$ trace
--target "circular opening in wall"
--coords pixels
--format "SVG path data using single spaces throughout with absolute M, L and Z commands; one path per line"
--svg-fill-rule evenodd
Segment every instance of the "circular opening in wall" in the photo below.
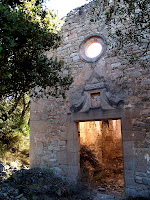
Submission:
M 82 59 L 87 62 L 94 62 L 100 59 L 105 52 L 106 50 L 106 40 L 104 36 L 99 34 L 93 34 L 95 35 L 88 36 L 81 44 L 79 49 L 80 53 L 80 55 L 81 59 Z
M 86 56 L 90 58 L 95 58 L 96 57 L 101 53 L 102 49 L 102 45 L 98 42 L 92 41 L 94 42 L 90 42 L 87 46 L 85 52 Z

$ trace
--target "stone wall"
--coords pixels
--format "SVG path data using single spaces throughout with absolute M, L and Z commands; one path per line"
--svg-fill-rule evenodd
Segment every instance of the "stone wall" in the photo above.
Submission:
M 31 132 L 30 149 L 30 159 L 31 167 L 40 167 L 53 169 L 55 173 L 64 177 L 73 182 L 77 182 L 80 169 L 80 163 L 79 152 L 80 148 L 78 130 L 78 122 L 83 121 L 117 119 L 121 119 L 123 147 L 125 190 L 128 195 L 136 196 L 137 195 L 149 196 L 150 180 L 150 72 L 147 61 L 147 55 L 142 54 L 143 47 L 134 46 L 134 50 L 148 66 L 144 68 L 137 62 L 135 65 L 129 64 L 128 59 L 120 55 L 114 54 L 114 51 L 109 44 L 110 38 L 107 31 L 111 28 L 106 23 L 105 18 L 102 14 L 101 21 L 91 22 L 91 9 L 93 4 L 91 3 L 69 13 L 66 18 L 63 26 L 61 32 L 63 36 L 63 41 L 60 47 L 55 51 L 46 53 L 49 57 L 54 56 L 64 60 L 66 65 L 70 68 L 74 81 L 70 88 L 66 93 L 66 99 L 50 97 L 48 100 L 44 98 L 32 103 L 31 108 L 31 115 L 30 128 Z M 95 62 L 87 62 L 83 60 L 80 54 L 79 48 L 84 39 L 91 34 L 96 35 L 104 36 L 108 42 L 107 49 L 100 59 Z M 95 104 L 89 103 L 96 97 L 100 101 Z M 128 52 L 133 44 L 126 44 Z M 64 75 L 68 72 L 64 70 Z

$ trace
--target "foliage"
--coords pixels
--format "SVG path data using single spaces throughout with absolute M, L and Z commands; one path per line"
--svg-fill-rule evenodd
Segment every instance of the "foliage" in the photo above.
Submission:
M 99 168 L 101 167 L 99 162 L 96 156 L 92 150 L 87 146 L 85 145 L 81 145 L 80 151 L 80 155 L 81 165 L 84 165 L 86 161 L 87 162 L 88 162 L 90 166 L 94 168 L 99 167 Z
M 91 14 L 92 14 L 91 22 L 103 21 L 104 17 L 108 27 L 109 44 L 114 50 L 114 55 L 120 55 L 125 57 L 129 62 L 129 64 L 134 64 L 138 61 L 142 67 L 146 67 L 147 63 L 146 63 L 148 51 L 149 51 L 150 42 L 148 38 L 149 36 L 149 29 L 150 25 L 149 18 L 150 8 L 148 0 L 106 0 L 104 1 L 94 0 Z M 136 53 L 138 48 L 143 51 L 141 55 Z M 146 57 L 141 61 L 141 56 Z M 126 46 L 128 48 L 128 52 L 127 50 Z
M 25 141 L 29 139 L 29 108 L 30 103 L 29 99 L 29 95 L 25 95 L 17 102 L 17 106 L 14 102 L 16 101 L 12 98 L 3 98 L 0 103 L 0 140 L 1 156 L 7 152 L 10 151 L 8 152 L 14 153 L 20 151 L 18 150 L 23 150 L 22 148 Z M 14 105 L 16 106 L 14 109 Z
M 29 126 L 28 128 L 29 112 L 29 104 L 30 106 L 29 96 L 34 97 L 48 96 L 51 95 L 56 96 L 62 94 L 64 97 L 65 89 L 69 89 L 68 88 L 72 81 L 71 75 L 64 75 L 63 71 L 65 68 L 62 60 L 58 61 L 57 58 L 51 58 L 47 57 L 46 52 L 57 48 L 60 44 L 61 38 L 58 34 L 62 23 L 52 11 L 47 10 L 42 6 L 43 0 L 0 0 L 0 74 L 0 144 L 2 152 L 10 151 L 11 152 L 15 152 L 20 150 L 19 144 L 25 136 L 28 138 Z
M 67 89 L 70 84 L 72 80 L 69 75 L 63 77 L 63 62 L 56 59 L 48 58 L 45 52 L 58 47 L 60 43 L 61 38 L 57 33 L 60 27 L 61 23 L 58 19 L 55 14 L 50 11 L 44 10 L 39 1 L 32 0 L 20 1 L 11 1 L 15 3 L 8 5 L 9 1 L 1 0 L 0 3 L 0 25 L 1 29 L 0 36 L 0 77 L 1 75 L 0 84 L 0 99 L 4 96 L 12 96 L 16 99 L 32 90 L 32 95 L 37 96 L 37 88 L 34 87 L 38 87 L 38 92 L 40 89 L 40 95 L 55 95 L 64 92 L 64 89 Z M 14 6 L 16 2 L 21 2 L 21 5 Z M 46 90 L 47 86 L 50 88 Z

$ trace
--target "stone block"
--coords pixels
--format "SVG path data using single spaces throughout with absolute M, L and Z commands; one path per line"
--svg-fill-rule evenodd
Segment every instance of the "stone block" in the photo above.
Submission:
M 77 181 L 78 177 L 79 173 L 78 175 L 79 171 L 79 170 L 78 166 L 68 166 L 68 174 L 67 174 L 71 182 L 73 182 Z
M 60 130 L 59 135 L 60 140 L 67 140 L 67 136 L 65 135 L 67 135 L 65 131 L 61 131 Z
M 52 151 L 53 150 L 53 146 L 48 146 L 48 150 Z
M 48 161 L 52 158 L 51 157 L 48 153 L 47 155 L 43 155 L 41 158 L 42 161 Z
M 58 145 L 62 146 L 66 146 L 66 141 L 58 141 Z
M 141 76 L 142 74 L 143 73 L 137 71 L 135 72 L 131 72 L 130 75 L 131 78 L 137 78 Z
M 53 142 L 54 141 L 59 141 L 59 137 L 55 135 L 52 137 Z M 52 142 L 51 141 L 51 143 L 52 143 Z
M 51 138 L 51 146 L 57 146 L 58 144 L 58 140 L 52 140 Z
M 89 79 L 92 74 L 92 70 L 90 70 L 86 72 L 85 75 L 85 79 L 86 81 L 89 80 Z
M 111 64 L 112 69 L 113 69 L 117 68 L 121 66 L 121 64 L 122 63 L 119 62 Z
M 148 197 L 149 196 L 148 192 L 149 194 L 148 190 L 141 190 L 143 189 L 139 190 L 141 189 L 137 190 L 135 189 L 137 188 L 125 188 L 125 192 L 127 196 L 132 197 Z
M 30 168 L 39 167 L 40 167 L 41 161 L 41 159 L 37 159 L 37 158 L 33 160 L 31 158 L 30 163 Z
M 135 141 L 140 141 L 141 142 L 145 140 L 146 136 L 146 132 L 144 131 L 134 131 L 132 132 L 133 138 L 132 136 L 134 142 Z
M 135 158 L 134 153 L 133 142 L 129 141 L 123 141 L 123 150 L 124 164 L 124 169 L 130 170 L 134 170 L 135 166 Z
M 146 173 L 140 172 L 135 172 L 136 176 L 142 177 L 146 177 L 148 175 Z
M 58 167 L 53 167 L 49 169 L 53 171 L 55 175 L 59 176 L 63 176 L 64 174 L 62 169 Z
M 68 48 L 72 46 L 72 44 L 67 44 L 62 48 L 64 49 Z
M 60 151 L 60 146 L 53 146 L 53 150 L 56 151 Z
M 66 151 L 67 149 L 67 147 L 65 146 L 60 146 L 60 151 Z
M 134 170 L 135 168 L 135 158 L 132 156 L 128 156 L 124 157 L 124 169 L 127 170 Z
M 58 161 L 57 160 L 53 158 L 49 160 L 50 162 L 50 163 Z
M 141 115 L 140 112 L 140 110 L 138 109 L 134 110 L 136 109 L 132 110 L 130 114 L 132 115 L 130 115 L 131 119 L 139 119 Z
M 32 121 L 38 121 L 42 119 L 40 117 L 41 113 L 33 111 L 31 112 L 30 113 L 30 117 L 31 115 L 30 120 L 30 124 L 32 124 Z
M 79 60 L 79 56 L 74 56 L 73 59 L 74 62 Z
M 145 173 L 147 170 L 147 163 L 146 159 L 145 159 L 143 154 L 137 153 L 136 157 L 135 170 L 139 172 Z
M 59 164 L 67 165 L 68 163 L 67 151 L 58 151 L 56 155 L 57 161 Z
M 73 153 L 74 152 L 70 153 L 72 152 L 68 152 L 68 165 L 74 166 L 79 164 L 79 154 L 75 153 L 77 152 Z
M 80 146 L 79 141 L 75 140 L 77 141 L 72 140 L 69 140 L 67 143 L 67 151 L 70 152 L 75 152 L 73 153 L 77 152 L 75 153 L 79 152 L 79 150 Z
M 41 99 L 36 100 L 38 101 L 31 101 L 31 107 L 30 108 L 32 114 L 32 110 L 33 111 L 40 113 L 43 112 L 47 104 L 48 100 L 45 100 L 41 98 Z
M 131 119 L 129 117 L 129 121 L 127 118 L 123 118 L 122 121 L 122 129 L 125 131 L 131 131 L 132 129 Z
M 71 57 L 78 56 L 78 54 L 77 53 L 73 53 L 69 56 Z
M 142 178 L 142 180 L 145 185 L 149 185 L 150 187 L 150 178 L 147 177 L 143 177 L 145 178 Z
M 137 183 L 138 183 L 142 184 L 143 182 L 142 177 L 136 176 L 135 181 Z
M 40 155 L 43 153 L 43 144 L 41 143 L 37 143 L 36 148 L 35 154 Z
M 124 172 L 125 186 L 128 188 L 134 188 L 135 186 L 134 172 L 133 170 L 125 170 L 124 168 Z
M 33 134 L 45 133 L 46 131 L 47 125 L 46 121 L 32 121 L 30 125 L 30 133 Z
M 130 130 L 124 130 L 123 128 L 122 133 L 122 139 L 124 142 L 127 141 L 125 142 L 130 141 L 128 142 L 133 141 L 133 136 L 134 138 L 132 131 Z

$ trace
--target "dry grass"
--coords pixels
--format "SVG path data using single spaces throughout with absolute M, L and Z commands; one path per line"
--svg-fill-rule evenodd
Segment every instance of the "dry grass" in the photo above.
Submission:
M 29 135 L 27 136 L 21 136 L 19 140 L 19 142 L 17 147 L 18 148 L 13 151 L 7 150 L 0 155 L 0 161 L 4 163 L 5 165 L 9 165 L 13 167 L 16 167 L 18 169 L 26 167 L 30 166 L 29 165 Z

